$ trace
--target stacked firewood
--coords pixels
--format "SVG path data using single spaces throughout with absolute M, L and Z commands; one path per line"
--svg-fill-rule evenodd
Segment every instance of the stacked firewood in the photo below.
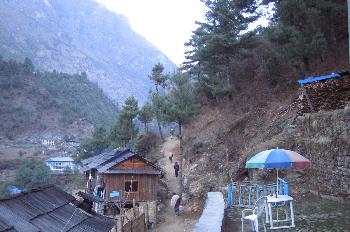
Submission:
M 305 84 L 300 88 L 300 92 L 298 100 L 298 112 L 299 114 L 316 112 L 321 111 L 331 111 L 344 108 L 350 101 L 350 76 L 349 75 L 338 78 L 329 79 Z

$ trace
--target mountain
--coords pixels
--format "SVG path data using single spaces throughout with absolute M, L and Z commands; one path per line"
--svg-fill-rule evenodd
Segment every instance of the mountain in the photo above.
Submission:
M 168 72 L 173 72 L 177 66 L 145 39 L 131 29 L 126 18 L 108 10 L 102 5 L 92 0 L 2 0 L 0 10 L 0 54 L 5 58 L 21 60 L 25 57 L 30 58 L 36 67 L 42 70 L 54 70 L 71 74 L 75 73 L 86 72 L 89 79 L 96 83 L 116 102 L 121 103 L 127 97 L 132 95 L 142 102 L 146 97 L 151 86 L 148 76 L 153 66 L 158 62 L 162 63 Z
M 97 85 L 88 80 L 85 73 L 70 75 L 65 73 L 51 72 L 33 72 L 34 67 L 29 59 L 25 59 L 25 63 L 19 63 L 13 60 L 6 61 L 0 59 L 0 141 L 2 136 L 4 136 L 10 139 L 20 136 L 31 135 L 36 135 L 46 131 L 64 135 L 64 134 L 85 135 L 92 132 L 93 126 L 100 125 L 111 125 L 116 118 L 117 108 L 113 102 L 109 99 Z

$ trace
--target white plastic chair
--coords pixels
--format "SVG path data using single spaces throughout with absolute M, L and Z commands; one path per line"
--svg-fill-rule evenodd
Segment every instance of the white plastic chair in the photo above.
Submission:
M 265 212 L 265 220 L 264 222 L 264 217 L 262 220 L 263 224 L 264 232 L 266 232 L 266 231 L 265 221 L 268 221 L 267 220 L 267 198 L 265 197 L 261 197 L 256 201 L 253 209 L 244 209 L 242 212 L 241 223 L 242 221 L 242 232 L 244 232 L 244 220 L 250 220 L 252 225 L 252 230 L 256 232 L 260 231 L 259 230 L 259 217 L 261 217 Z M 252 212 L 249 214 L 247 213 Z

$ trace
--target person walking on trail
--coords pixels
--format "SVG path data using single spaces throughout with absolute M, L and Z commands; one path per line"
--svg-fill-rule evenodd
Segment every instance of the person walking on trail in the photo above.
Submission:
M 178 177 L 179 169 L 180 168 L 177 162 L 175 162 L 174 167 L 175 173 L 175 177 Z
M 173 153 L 171 153 L 169 157 L 170 162 L 172 163 L 173 155 Z
M 180 214 L 180 206 L 182 198 L 180 197 L 179 197 L 176 202 L 175 205 L 174 209 L 176 217 L 177 216 L 181 215 Z
M 175 193 L 173 193 L 173 195 L 171 199 L 170 206 L 174 208 L 175 215 L 179 216 L 178 215 L 179 210 L 179 206 L 181 202 L 181 199 L 179 203 L 178 201 L 180 198 L 180 196 Z

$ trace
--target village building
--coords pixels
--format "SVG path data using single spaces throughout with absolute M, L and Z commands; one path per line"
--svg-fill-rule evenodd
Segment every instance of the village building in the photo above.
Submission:
M 58 136 L 53 135 L 53 134 L 48 132 L 48 133 L 43 134 L 41 139 L 39 140 L 41 140 L 41 144 L 45 146 L 55 146 L 57 141 L 60 139 Z
M 87 159 L 82 161 L 83 166 L 81 171 L 84 171 L 86 184 L 86 190 L 85 199 L 87 194 L 89 194 L 99 198 L 100 200 L 96 200 L 96 198 L 90 198 L 94 203 L 97 212 L 101 211 L 105 214 L 111 214 L 111 209 L 122 202 L 124 204 L 135 205 L 136 202 L 139 205 L 147 205 L 147 210 L 153 212 L 150 212 L 149 220 L 155 222 L 156 218 L 157 205 L 156 204 L 159 179 L 162 173 L 158 167 L 149 161 L 133 152 L 129 149 L 122 149 L 118 148 Z M 102 198 L 103 203 L 100 203 Z
M 62 172 L 66 169 L 69 168 L 73 171 L 76 167 L 74 163 L 74 160 L 70 157 L 53 157 L 46 160 L 46 164 L 50 169 L 50 171 Z
M 51 185 L 10 196 L 12 197 L 0 199 L 0 232 L 6 231 L 21 232 L 37 232 L 42 231 L 59 232 L 63 231 L 76 232 L 84 231 L 91 232 L 104 232 L 113 231 L 112 229 L 116 228 L 117 221 L 113 219 L 99 215 L 92 215 L 79 208 L 75 205 L 76 199 L 71 195 L 67 193 L 55 186 Z

